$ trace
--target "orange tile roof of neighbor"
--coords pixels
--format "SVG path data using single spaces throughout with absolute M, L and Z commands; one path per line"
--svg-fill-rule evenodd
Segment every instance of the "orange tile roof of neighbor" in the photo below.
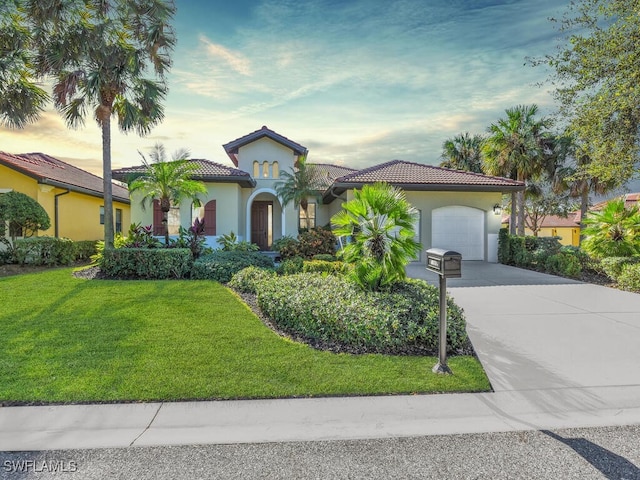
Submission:
M 43 153 L 12 154 L 0 151 L 0 164 L 24 174 L 35 179 L 38 183 L 50 185 L 61 188 L 102 198 L 103 194 L 103 179 L 86 171 Z M 113 198 L 119 202 L 130 203 L 128 189 L 114 182 L 112 189 Z

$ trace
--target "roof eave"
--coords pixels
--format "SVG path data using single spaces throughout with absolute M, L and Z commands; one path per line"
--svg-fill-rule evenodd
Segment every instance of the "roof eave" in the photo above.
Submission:
M 403 183 L 385 182 L 400 188 L 406 191 L 463 191 L 486 192 L 496 192 L 507 193 L 525 190 L 525 185 L 490 185 L 446 184 L 415 184 Z M 371 184 L 376 182 L 336 182 L 333 187 L 333 191 L 338 194 L 342 193 L 346 190 L 357 188 L 362 188 L 363 185 Z
M 62 188 L 67 189 L 74 192 L 86 194 L 95 197 L 100 198 L 104 198 L 104 193 L 97 191 L 58 181 L 47 178 L 40 178 L 38 183 L 41 184 L 50 185 L 58 188 Z M 130 204 L 130 199 L 119 196 L 112 195 L 113 199 L 121 203 Z

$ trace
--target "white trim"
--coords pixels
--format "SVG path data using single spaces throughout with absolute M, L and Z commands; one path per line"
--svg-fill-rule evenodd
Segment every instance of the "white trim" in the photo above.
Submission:
M 251 241 L 251 208 L 254 198 L 258 195 L 262 193 L 268 193 L 273 195 L 278 201 L 281 207 L 281 236 L 285 236 L 286 227 L 285 220 L 286 216 L 285 215 L 286 210 L 285 209 L 280 198 L 275 190 L 270 188 L 261 188 L 254 191 L 250 196 L 247 201 L 246 208 L 246 213 L 245 238 L 249 241 Z
M 0 188 L 0 194 L 12 192 L 14 190 L 11 188 Z

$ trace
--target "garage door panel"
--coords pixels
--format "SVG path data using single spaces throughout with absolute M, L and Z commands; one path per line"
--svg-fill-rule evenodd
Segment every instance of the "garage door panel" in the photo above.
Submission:
M 433 210 L 432 215 L 432 247 L 453 250 L 461 253 L 463 259 L 472 260 L 484 260 L 484 211 L 475 208 L 460 206 L 449 206 Z

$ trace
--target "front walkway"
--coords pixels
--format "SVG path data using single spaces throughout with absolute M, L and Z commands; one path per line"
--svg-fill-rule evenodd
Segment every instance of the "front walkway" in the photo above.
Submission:
M 214 444 L 379 438 L 461 433 L 494 432 L 640 424 L 640 295 L 633 294 L 504 266 L 479 262 L 463 262 L 463 279 L 449 280 L 450 293 L 466 312 L 469 333 L 495 390 L 491 393 L 370 397 L 166 403 L 0 408 L 0 450 L 40 450 L 190 444 Z M 437 277 L 427 275 L 422 265 L 411 265 L 408 274 L 437 281 Z

